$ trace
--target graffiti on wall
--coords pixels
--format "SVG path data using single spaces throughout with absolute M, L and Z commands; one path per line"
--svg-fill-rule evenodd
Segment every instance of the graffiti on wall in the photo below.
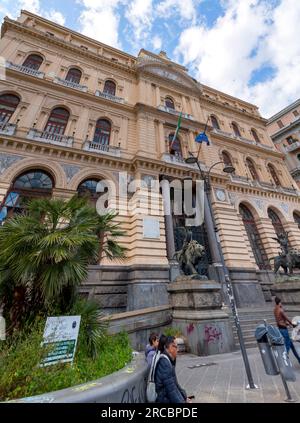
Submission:
M 219 343 L 219 341 L 222 345 L 222 333 L 220 329 L 216 326 L 210 325 L 206 325 L 204 331 L 204 341 L 209 344 L 210 343 Z

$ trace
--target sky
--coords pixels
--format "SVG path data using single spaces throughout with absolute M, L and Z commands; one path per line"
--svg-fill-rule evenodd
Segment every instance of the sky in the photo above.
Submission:
M 300 98 L 300 37 L 299 33 L 300 11 L 300 0 L 68 0 L 0 0 L 0 22 L 6 16 L 17 19 L 21 9 L 26 9 L 104 43 L 136 56 L 142 47 L 157 54 L 163 49 L 169 58 L 187 67 L 190 75 L 202 83 L 234 96 L 255 104 L 259 107 L 262 116 L 268 118 L 296 100 Z

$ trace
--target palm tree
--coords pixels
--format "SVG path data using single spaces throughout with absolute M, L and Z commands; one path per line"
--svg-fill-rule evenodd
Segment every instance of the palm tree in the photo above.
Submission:
M 116 212 L 101 216 L 97 214 L 95 209 L 89 205 L 86 199 L 75 196 L 67 201 L 56 199 L 42 199 L 34 200 L 29 203 L 26 215 L 11 217 L 0 229 L 0 293 L 3 297 L 6 311 L 10 309 L 10 319 L 14 327 L 30 315 L 43 314 L 56 310 L 62 313 L 70 310 L 76 298 L 77 288 L 87 276 L 89 263 L 97 261 L 100 252 L 102 257 L 104 253 L 110 258 L 125 258 L 125 248 L 120 246 L 115 238 L 125 235 L 112 220 L 116 216 Z M 99 238 L 101 242 L 99 249 Z

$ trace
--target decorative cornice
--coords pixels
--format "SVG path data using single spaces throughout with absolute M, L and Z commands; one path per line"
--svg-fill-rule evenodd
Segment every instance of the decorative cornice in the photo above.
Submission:
M 8 28 L 13 29 L 21 33 L 29 35 L 35 38 L 39 38 L 45 42 L 58 46 L 62 47 L 74 53 L 83 57 L 95 60 L 97 62 L 103 63 L 107 65 L 111 68 L 114 68 L 125 71 L 127 73 L 132 74 L 136 74 L 135 66 L 131 67 L 126 65 L 119 62 L 114 62 L 109 59 L 92 52 L 88 50 L 84 50 L 77 46 L 67 41 L 60 39 L 57 37 L 51 37 L 47 36 L 45 32 L 32 28 L 28 27 L 22 23 L 12 20 L 6 17 L 2 26 L 1 32 L 2 38 Z M 122 52 L 117 53 L 122 55 Z M 106 47 L 109 49 L 109 46 Z

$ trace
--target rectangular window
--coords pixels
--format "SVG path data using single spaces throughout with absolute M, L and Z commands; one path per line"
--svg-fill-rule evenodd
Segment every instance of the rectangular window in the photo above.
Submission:
M 283 128 L 284 126 L 281 120 L 278 120 L 277 123 L 279 127 L 279 128 Z
M 299 116 L 299 112 L 296 110 L 294 110 L 293 113 L 295 117 Z

